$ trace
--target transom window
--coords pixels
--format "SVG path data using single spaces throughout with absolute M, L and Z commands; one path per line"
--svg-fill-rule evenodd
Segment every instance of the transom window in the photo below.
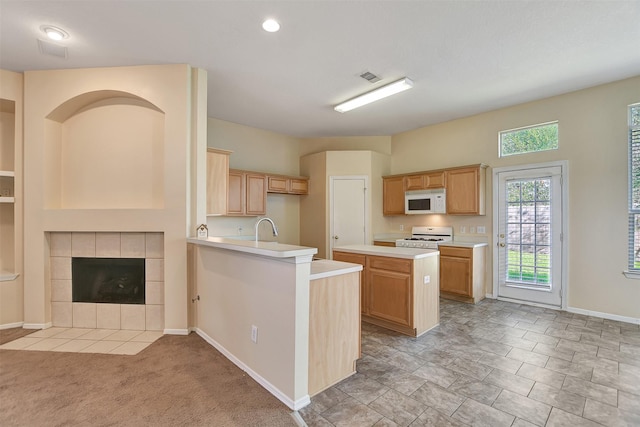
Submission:
M 558 121 L 540 124 L 514 129 L 499 132 L 499 157 L 557 149 L 558 147 Z

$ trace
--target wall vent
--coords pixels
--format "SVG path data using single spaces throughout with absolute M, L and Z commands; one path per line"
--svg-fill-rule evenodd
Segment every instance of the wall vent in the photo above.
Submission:
M 374 83 L 379 81 L 382 79 L 381 78 L 374 74 L 368 71 L 366 71 L 359 75 L 363 78 L 371 83 Z

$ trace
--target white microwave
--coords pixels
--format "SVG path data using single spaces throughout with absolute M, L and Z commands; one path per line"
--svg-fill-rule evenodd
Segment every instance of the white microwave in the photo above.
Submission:
M 445 189 L 418 190 L 405 192 L 405 214 L 442 214 L 446 213 L 446 204 Z

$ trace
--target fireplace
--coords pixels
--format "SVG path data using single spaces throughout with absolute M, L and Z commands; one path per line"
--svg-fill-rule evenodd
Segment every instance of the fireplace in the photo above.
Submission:
M 50 244 L 49 262 L 50 266 L 51 309 L 52 325 L 57 327 L 164 331 L 165 286 L 164 277 L 164 234 L 160 232 L 51 232 L 49 236 Z
M 145 260 L 141 258 L 94 258 L 72 257 L 72 302 L 97 303 L 135 304 L 145 304 Z

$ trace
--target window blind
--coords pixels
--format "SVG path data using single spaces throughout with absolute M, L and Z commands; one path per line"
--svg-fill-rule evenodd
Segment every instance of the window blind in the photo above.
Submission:
M 640 271 L 640 126 L 630 126 L 629 131 L 629 220 L 628 231 L 629 255 L 628 266 L 630 270 L 635 270 Z

